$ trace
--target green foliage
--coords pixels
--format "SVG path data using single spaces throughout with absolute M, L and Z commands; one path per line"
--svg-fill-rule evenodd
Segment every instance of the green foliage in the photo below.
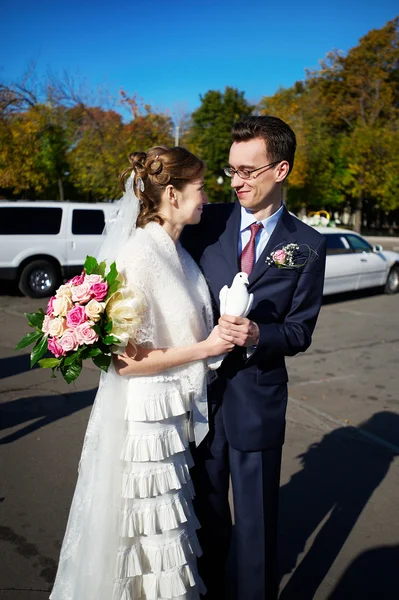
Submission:
M 32 350 L 30 357 L 30 367 L 32 368 L 36 363 L 46 352 L 48 348 L 48 345 L 47 336 L 43 335 L 40 337 Z
M 98 265 L 96 258 L 91 256 L 86 256 L 85 262 L 84 265 L 84 269 L 88 275 L 89 275 L 93 274 Z
M 17 351 L 22 349 L 33 343 L 38 341 L 42 336 L 43 334 L 40 332 L 35 331 L 37 332 L 31 332 L 25 335 L 22 339 L 17 345 L 14 350 Z
M 224 92 L 210 90 L 201 99 L 201 105 L 192 115 L 192 125 L 191 130 L 187 137 L 187 147 L 204 160 L 207 166 L 205 177 L 205 185 L 209 201 L 229 201 L 231 196 L 230 181 L 224 174 L 222 170 L 227 163 L 231 141 L 231 130 L 233 123 L 251 114 L 253 109 L 244 98 L 244 93 L 227 86 Z M 223 177 L 223 182 L 220 186 L 217 182 L 218 177 Z
M 345 55 L 339 52 L 330 52 L 321 63 L 320 69 L 308 74 L 307 81 L 296 83 L 292 88 L 279 90 L 271 97 L 263 98 L 260 104 L 261 114 L 274 114 L 289 123 L 296 133 L 298 143 L 294 169 L 288 180 L 288 201 L 290 208 L 331 209 L 350 203 L 357 214 L 356 228 L 360 230 L 362 203 L 364 199 L 386 210 L 399 209 L 398 179 L 399 165 L 399 90 L 399 37 L 398 28 L 399 18 L 395 18 L 379 30 L 372 30 L 361 39 L 358 45 Z

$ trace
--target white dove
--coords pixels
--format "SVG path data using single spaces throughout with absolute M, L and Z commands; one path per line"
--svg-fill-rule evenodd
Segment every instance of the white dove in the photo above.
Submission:
M 233 316 L 246 317 L 250 311 L 253 303 L 253 294 L 249 294 L 246 286 L 249 284 L 248 275 L 244 272 L 239 272 L 234 278 L 230 288 L 226 285 L 221 289 L 219 294 L 220 306 L 220 313 L 221 315 L 225 314 Z M 219 368 L 226 355 L 225 354 L 214 357 L 210 357 L 207 362 L 209 368 L 215 370 Z

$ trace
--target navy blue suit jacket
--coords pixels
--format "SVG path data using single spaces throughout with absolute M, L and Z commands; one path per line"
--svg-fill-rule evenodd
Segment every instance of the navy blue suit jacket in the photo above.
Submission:
M 325 265 L 325 241 L 322 235 L 296 218 L 285 209 L 262 254 L 255 264 L 249 279 L 248 291 L 254 294 L 254 302 L 248 318 L 258 324 L 260 333 L 259 343 L 251 357 L 247 358 L 246 349 L 237 347 L 227 356 L 218 372 L 218 382 L 210 388 L 210 403 L 221 403 L 227 439 L 233 448 L 243 451 L 257 451 L 275 447 L 282 444 L 284 440 L 288 377 L 284 358 L 304 351 L 309 347 L 321 305 Z M 236 202 L 231 204 L 206 205 L 199 225 L 185 227 L 181 240 L 183 244 L 200 266 L 206 278 L 214 304 L 215 323 L 219 317 L 219 291 L 225 285 L 230 286 L 234 277 L 239 270 L 238 253 L 238 240 L 240 224 L 240 204 Z M 307 263 L 304 267 L 292 269 L 280 269 L 273 265 L 268 265 L 266 259 L 275 248 L 290 243 L 308 246 L 317 253 L 318 259 Z

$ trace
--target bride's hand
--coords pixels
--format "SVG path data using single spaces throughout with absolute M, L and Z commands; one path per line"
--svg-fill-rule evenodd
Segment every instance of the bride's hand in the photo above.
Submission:
M 206 347 L 207 356 L 217 356 L 224 353 L 232 351 L 235 345 L 220 338 L 218 331 L 218 325 L 212 331 L 208 337 L 203 343 Z

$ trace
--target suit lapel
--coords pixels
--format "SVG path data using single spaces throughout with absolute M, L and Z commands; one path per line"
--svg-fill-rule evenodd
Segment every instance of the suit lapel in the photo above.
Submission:
M 233 278 L 239 270 L 238 257 L 238 243 L 240 227 L 240 215 L 241 215 L 239 202 L 236 202 L 230 215 L 226 223 L 226 227 L 224 231 L 220 236 L 219 241 L 224 257 L 229 266 Z
M 284 206 L 283 212 L 276 226 L 265 247 L 258 260 L 257 260 L 249 277 L 249 288 L 271 267 L 266 261 L 267 256 L 278 246 L 295 241 L 296 228 L 294 219 Z

